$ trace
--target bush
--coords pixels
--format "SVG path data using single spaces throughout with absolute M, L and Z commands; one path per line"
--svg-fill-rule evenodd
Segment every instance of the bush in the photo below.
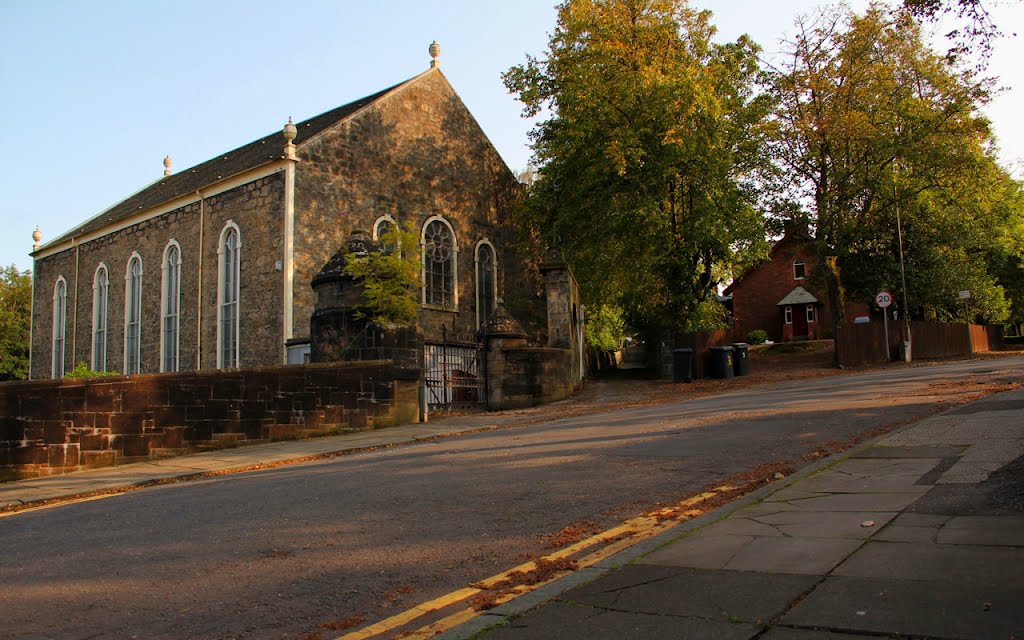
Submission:
M 115 371 L 94 371 L 83 361 L 79 361 L 72 370 L 66 373 L 64 377 L 69 378 L 87 378 L 111 376 L 121 375 Z
M 622 309 L 615 305 L 601 304 L 593 311 L 588 310 L 587 322 L 585 328 L 587 341 L 590 346 L 601 351 L 612 351 L 620 349 L 626 333 L 626 327 Z
M 765 343 L 768 339 L 768 335 L 766 331 L 758 329 L 750 332 L 747 336 L 747 342 L 754 344 L 761 344 Z

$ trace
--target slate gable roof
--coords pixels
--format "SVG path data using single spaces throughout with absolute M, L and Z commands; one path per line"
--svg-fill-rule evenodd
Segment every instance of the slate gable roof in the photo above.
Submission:
M 749 275 L 754 272 L 759 270 L 773 260 L 775 256 L 782 248 L 791 244 L 803 244 L 812 239 L 807 232 L 791 231 L 787 231 L 787 233 L 780 239 L 772 244 L 770 248 L 769 255 L 767 259 L 749 268 L 723 290 L 724 296 L 731 296 L 738 285 Z
M 166 176 L 44 245 L 41 250 L 76 236 L 80 236 L 120 221 L 142 211 L 196 191 L 221 179 L 236 175 L 282 157 L 285 143 L 281 130 L 271 134 L 183 171 Z M 414 78 L 392 86 L 374 94 L 336 108 L 296 124 L 297 134 L 294 144 L 299 145 L 402 86 L 416 79 Z

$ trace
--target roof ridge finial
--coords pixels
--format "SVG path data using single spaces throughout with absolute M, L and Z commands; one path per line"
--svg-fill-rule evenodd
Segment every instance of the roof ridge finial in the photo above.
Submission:
M 168 154 L 163 160 L 164 172 L 163 176 L 167 176 L 171 175 L 172 171 L 171 172 L 172 160 Z
M 428 48 L 428 52 L 432 59 L 430 64 L 430 68 L 440 67 L 440 63 L 438 59 L 441 51 L 441 47 L 435 39 Z
M 37 224 L 33 233 L 32 232 L 32 237 L 34 241 L 33 247 L 33 251 L 37 251 L 40 246 L 40 243 L 43 237 L 43 235 L 38 225 Z
M 288 121 L 283 129 L 283 135 L 286 141 L 285 148 L 285 157 L 288 159 L 295 159 L 295 146 L 293 142 L 297 135 L 297 128 L 294 124 L 291 116 L 289 116 Z

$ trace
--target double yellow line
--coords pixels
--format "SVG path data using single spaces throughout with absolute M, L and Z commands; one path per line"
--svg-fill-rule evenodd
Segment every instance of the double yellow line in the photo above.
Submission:
M 435 613 L 463 602 L 477 595 L 500 588 L 513 582 L 518 578 L 536 571 L 545 564 L 567 560 L 594 547 L 600 547 L 595 551 L 574 560 L 575 569 L 560 571 L 549 578 L 532 584 L 518 584 L 498 591 L 487 603 L 493 606 L 502 604 L 557 580 L 576 570 L 594 565 L 644 540 L 659 534 L 705 512 L 697 506 L 720 494 L 738 490 L 732 486 L 720 486 L 672 505 L 629 520 L 613 528 L 585 539 L 533 561 L 527 562 L 463 588 L 426 602 L 401 613 L 340 637 L 335 640 L 365 640 L 406 627 L 418 618 Z M 471 606 L 467 606 L 445 617 L 417 629 L 400 634 L 401 640 L 421 640 L 430 638 L 481 615 L 483 611 Z

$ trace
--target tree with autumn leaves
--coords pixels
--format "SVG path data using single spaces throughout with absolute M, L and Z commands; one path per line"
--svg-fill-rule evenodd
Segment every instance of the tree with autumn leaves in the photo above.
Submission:
M 538 175 L 524 209 L 523 222 L 561 246 L 582 281 L 588 304 L 621 306 L 634 329 L 657 326 L 689 331 L 704 324 L 716 285 L 764 255 L 764 217 L 796 218 L 809 225 L 835 321 L 840 324 L 845 298 L 868 299 L 882 286 L 897 287 L 898 232 L 905 233 L 909 310 L 915 316 L 951 320 L 959 308 L 951 292 L 970 288 L 977 297 L 977 316 L 992 322 L 1004 322 L 1012 310 L 1006 287 L 1020 274 L 1021 188 L 996 162 L 988 123 L 978 110 L 989 97 L 989 84 L 927 48 L 911 11 L 874 5 L 862 16 L 840 7 L 801 21 L 777 67 L 761 69 L 758 46 L 745 37 L 732 44 L 715 44 L 710 12 L 692 10 L 684 0 L 568 0 L 558 7 L 558 22 L 545 56 L 508 70 L 503 79 L 525 105 L 525 115 L 545 117 L 532 131 Z
M 902 289 L 898 263 L 900 232 L 904 235 L 909 313 L 915 317 L 943 320 L 964 319 L 957 292 L 971 289 L 977 318 L 996 323 L 1007 320 L 1009 305 L 995 269 L 1021 253 L 1020 234 L 1023 212 L 1020 187 L 995 161 L 989 122 L 978 112 L 989 96 L 988 82 L 976 79 L 972 70 L 959 69 L 924 45 L 919 25 L 908 15 L 875 4 L 862 16 L 845 9 L 827 10 L 799 23 L 780 67 L 769 72 L 767 88 L 775 99 L 770 155 L 782 170 L 776 193 L 801 205 L 812 227 L 814 243 L 836 326 L 842 324 L 846 298 L 865 301 L 882 288 Z
M 0 381 L 20 380 L 28 377 L 32 283 L 32 274 L 27 271 L 20 271 L 14 264 L 0 267 Z
M 761 130 L 768 114 L 766 96 L 757 95 L 758 47 L 746 37 L 729 44 L 714 44 L 709 11 L 696 11 L 676 0 L 572 0 L 559 6 L 557 25 L 545 57 L 512 68 L 503 76 L 507 87 L 524 102 L 526 116 L 548 116 L 533 131 L 534 150 L 541 177 L 532 186 L 523 219 L 550 242 L 561 244 L 591 304 L 623 308 L 632 326 L 662 327 L 679 331 L 697 329 L 717 286 L 731 269 L 766 251 L 762 220 L 757 208 L 757 176 L 766 167 Z

